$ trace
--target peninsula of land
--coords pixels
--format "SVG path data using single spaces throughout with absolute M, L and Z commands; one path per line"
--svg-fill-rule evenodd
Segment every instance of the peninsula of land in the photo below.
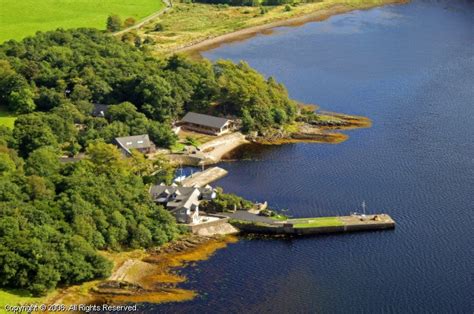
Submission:
M 295 143 L 315 143 L 336 144 L 341 143 L 348 139 L 348 135 L 340 132 L 361 128 L 369 128 L 372 124 L 371 120 L 365 117 L 324 111 L 319 111 L 317 106 L 300 104 L 298 118 L 293 122 L 277 128 L 269 128 L 261 132 L 251 132 L 247 134 L 240 133 L 238 125 L 221 133 L 208 134 L 212 125 L 205 125 L 209 119 L 220 119 L 212 116 L 202 115 L 196 117 L 191 128 L 185 123 L 175 129 L 179 137 L 178 144 L 174 148 L 167 150 L 160 150 L 150 157 L 165 156 L 176 166 L 206 166 L 216 164 L 223 160 L 234 160 L 238 158 L 240 148 L 245 149 L 246 145 L 279 145 Z M 221 119 L 229 123 L 240 124 L 240 122 L 228 119 Z

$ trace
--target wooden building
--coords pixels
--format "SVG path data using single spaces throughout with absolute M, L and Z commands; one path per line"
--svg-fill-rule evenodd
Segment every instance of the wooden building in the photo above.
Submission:
M 233 121 L 225 118 L 218 117 L 202 114 L 192 112 L 188 112 L 179 123 L 179 125 L 182 129 L 186 129 L 202 133 L 214 135 L 221 135 L 231 131 Z

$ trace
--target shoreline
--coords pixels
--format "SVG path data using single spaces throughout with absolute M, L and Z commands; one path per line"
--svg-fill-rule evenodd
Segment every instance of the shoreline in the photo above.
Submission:
M 327 119 L 334 119 L 333 121 L 321 122 L 319 124 L 301 123 L 297 125 L 297 130 L 282 136 L 273 138 L 271 137 L 262 137 L 254 139 L 254 143 L 261 145 L 279 145 L 299 143 L 339 144 L 349 139 L 349 135 L 339 132 L 364 128 L 370 128 L 372 125 L 372 121 L 367 117 L 322 111 L 319 114 Z
M 194 291 L 179 288 L 178 284 L 186 281 L 185 277 L 177 275 L 174 270 L 186 267 L 192 263 L 210 258 L 215 251 L 226 247 L 230 243 L 237 241 L 236 237 L 209 237 L 194 247 L 184 247 L 174 249 L 183 239 L 173 242 L 156 252 L 144 252 L 121 262 L 119 266 L 115 265 L 112 276 L 104 280 L 96 280 L 73 286 L 58 289 L 54 296 L 45 301 L 50 304 L 74 304 L 78 302 L 86 304 L 106 303 L 111 304 L 121 304 L 133 302 L 145 302 L 156 303 L 175 302 L 191 300 L 198 294 Z M 275 27 L 297 27 L 310 22 L 322 21 L 332 16 L 359 10 L 364 10 L 386 5 L 407 3 L 409 0 L 388 0 L 384 3 L 362 7 L 356 7 L 340 4 L 324 9 L 289 18 L 284 18 L 260 25 L 253 26 L 225 34 L 195 42 L 183 47 L 168 51 L 168 53 L 186 53 L 197 54 L 218 47 L 223 44 L 245 40 L 260 34 L 272 34 Z M 334 130 L 347 130 L 370 127 L 370 121 L 367 117 L 359 117 L 369 122 L 366 124 L 354 116 L 325 112 L 325 114 L 333 115 L 339 118 L 350 118 L 351 123 L 341 126 L 314 126 L 320 131 L 316 133 L 290 132 L 288 137 L 283 137 L 269 140 L 261 138 L 253 142 L 259 145 L 277 145 L 293 143 L 341 143 L 349 137 L 345 134 L 330 132 Z M 219 151 L 219 158 L 215 162 L 220 162 L 226 153 Z M 247 143 L 242 141 L 234 150 Z M 123 252 L 116 255 L 125 254 L 130 252 Z M 171 251 L 165 251 L 171 246 Z M 110 257 L 114 254 L 105 254 Z M 309 138 L 304 136 L 310 134 Z
M 245 135 L 239 132 L 232 133 L 217 137 L 200 145 L 198 152 L 167 153 L 163 155 L 174 165 L 197 167 L 214 165 L 224 161 L 238 160 L 241 158 L 233 158 L 240 153 L 242 148 L 249 145 L 266 146 L 275 146 L 298 143 L 338 144 L 348 140 L 350 135 L 340 132 L 364 128 L 370 128 L 373 122 L 367 117 L 324 111 L 320 111 L 318 115 L 324 119 L 313 124 L 305 122 L 296 122 L 291 126 L 292 130 L 288 131 L 283 129 L 273 130 L 273 134 L 260 135 L 258 136 Z M 319 108 L 314 105 L 305 105 L 302 107 L 314 109 Z
M 179 302 L 191 300 L 198 295 L 196 291 L 180 288 L 178 284 L 186 282 L 187 278 L 177 273 L 176 270 L 185 268 L 197 262 L 209 259 L 217 250 L 225 248 L 230 244 L 238 241 L 237 237 L 231 235 L 206 237 L 202 236 L 189 235 L 155 249 L 115 253 L 103 252 L 105 256 L 114 262 L 114 267 L 112 273 L 107 279 L 97 280 L 61 289 L 54 296 L 47 299 L 45 304 L 60 304 L 71 305 L 79 303 L 84 304 L 111 304 L 118 305 L 130 303 L 152 303 L 156 304 L 170 302 Z
M 188 235 L 183 237 L 156 249 L 114 253 L 106 252 L 101 253 L 115 264 L 112 273 L 107 279 L 91 281 L 57 290 L 52 297 L 46 299 L 46 304 L 63 304 L 70 305 L 78 303 L 87 304 L 110 304 L 117 305 L 131 303 L 160 303 L 190 301 L 198 295 L 196 291 L 180 288 L 179 284 L 186 282 L 187 278 L 176 273 L 176 269 L 182 269 L 197 262 L 209 259 L 217 250 L 225 248 L 230 244 L 238 241 L 237 237 L 232 235 L 218 236 L 206 236 Z M 345 134 L 333 132 L 339 130 L 348 130 L 362 128 L 371 126 L 371 120 L 365 117 L 322 111 L 319 113 L 326 118 L 335 118 L 338 122 L 333 125 L 311 125 L 307 123 L 298 123 L 298 131 L 286 133 L 283 137 L 272 139 L 256 139 L 252 141 L 242 140 L 243 134 L 226 135 L 224 138 L 237 136 L 235 145 L 218 148 L 220 158 L 212 161 L 216 163 L 225 160 L 229 160 L 227 156 L 231 155 L 246 145 L 271 146 L 293 143 L 340 143 L 349 137 Z M 221 142 L 223 138 L 216 138 L 208 144 L 204 142 L 203 147 L 211 145 L 213 141 Z M 315 105 L 305 105 L 306 108 L 317 109 Z M 231 147 L 230 152 L 224 152 L 226 147 Z M 294 134 L 301 134 L 295 138 Z
M 386 0 L 384 3 L 355 7 L 344 4 L 337 4 L 329 8 L 315 11 L 308 13 L 303 13 L 302 15 L 294 17 L 278 19 L 274 21 L 263 24 L 245 28 L 221 35 L 192 42 L 184 46 L 170 50 L 168 53 L 186 53 L 195 57 L 202 57 L 200 53 L 217 48 L 224 44 L 246 40 L 260 34 L 270 35 L 274 32 L 274 28 L 281 27 L 298 27 L 310 22 L 316 22 L 323 21 L 333 16 L 347 13 L 359 10 L 366 10 L 387 5 L 405 4 L 411 1 L 409 0 Z

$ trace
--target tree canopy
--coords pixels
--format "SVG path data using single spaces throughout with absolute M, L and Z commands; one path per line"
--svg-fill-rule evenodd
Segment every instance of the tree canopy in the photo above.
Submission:
M 95 143 L 87 148 L 88 158 L 77 163 L 59 164 L 57 152 L 53 147 L 47 146 L 34 150 L 25 161 L 18 156 L 15 151 L 4 146 L 0 147 L 0 286 L 28 289 L 36 294 L 42 294 L 59 284 L 71 284 L 107 276 L 111 268 L 110 262 L 97 253 L 97 249 L 120 250 L 126 248 L 144 248 L 161 245 L 173 239 L 178 232 L 174 219 L 167 211 L 153 203 L 142 178 L 154 168 L 144 158 L 123 158 L 116 147 L 103 143 Z
M 117 250 L 160 245 L 174 238 L 178 232 L 175 221 L 169 213 L 151 201 L 145 184 L 171 180 L 173 168 L 163 159 L 150 160 L 133 151 L 131 158 L 124 158 L 116 147 L 109 144 L 117 137 L 147 133 L 158 146 L 169 147 L 175 143 L 177 137 L 171 130 L 171 123 L 188 111 L 234 116 L 242 119 L 244 131 L 261 131 L 294 121 L 296 114 L 296 105 L 288 96 L 286 89 L 272 78 L 267 79 L 244 63 L 193 61 L 180 56 L 159 59 L 154 57 L 143 48 L 139 49 L 94 29 L 58 30 L 26 38 L 20 42 L 10 41 L 0 45 L 0 106 L 18 114 L 13 131 L 0 125 L 0 286 L 28 289 L 36 294 L 42 294 L 60 284 L 70 284 L 107 276 L 111 268 L 110 263 L 99 254 L 97 250 Z M 218 209 L 250 205 L 234 195 L 223 195 L 216 202 Z M 88 157 L 76 163 L 59 163 L 59 156 L 66 153 L 72 156 L 81 151 Z M 99 105 L 108 107 L 103 117 L 94 116 L 94 108 Z
M 286 89 L 272 78 L 267 79 L 243 62 L 236 64 L 229 61 L 218 61 L 213 64 L 207 60 L 195 61 L 177 55 L 164 59 L 154 58 L 149 52 L 92 29 L 76 29 L 39 33 L 20 42 L 9 41 L 0 46 L 0 98 L 2 105 L 19 114 L 28 114 L 18 118 L 14 134 L 17 146 L 23 156 L 44 145 L 56 146 L 64 151 L 72 153 L 85 149 L 91 141 L 100 139 L 110 143 L 114 137 L 148 132 L 158 145 L 171 146 L 177 140 L 171 133 L 170 122 L 179 119 L 187 110 L 218 115 L 231 115 L 243 119 L 244 131 L 260 131 L 293 121 L 296 111 L 296 105 L 288 96 Z M 108 105 L 112 111 L 104 119 L 91 116 L 95 104 Z M 26 128 L 27 124 L 35 127 Z

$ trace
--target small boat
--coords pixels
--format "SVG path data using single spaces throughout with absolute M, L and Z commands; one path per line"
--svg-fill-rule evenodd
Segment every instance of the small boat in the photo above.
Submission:
M 183 176 L 183 169 L 180 165 L 179 172 L 180 170 L 180 175 L 176 177 L 173 181 L 173 182 L 177 183 L 181 183 L 183 181 L 187 178 L 184 174 Z
M 173 182 L 175 182 L 179 183 L 185 180 L 186 178 L 186 176 L 182 175 L 184 176 L 179 176 L 174 179 Z

